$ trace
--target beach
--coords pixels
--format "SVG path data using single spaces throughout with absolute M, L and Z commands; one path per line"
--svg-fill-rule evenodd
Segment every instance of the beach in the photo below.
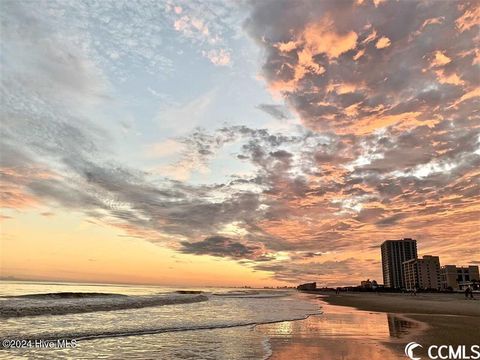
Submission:
M 409 340 L 411 334 L 417 333 L 423 330 L 423 323 L 404 318 L 399 315 L 376 312 L 363 311 L 350 307 L 330 305 L 320 300 L 323 312 L 320 316 L 311 316 L 307 319 L 287 323 L 260 325 L 255 329 L 268 335 L 272 353 L 269 359 L 279 360 L 300 359 L 304 360 L 313 359 L 350 359 L 354 360 L 365 359 L 371 360 L 396 359 L 404 359 L 403 347 Z
M 472 317 L 480 317 L 480 294 L 476 294 L 476 300 L 466 300 L 463 293 L 458 293 L 449 294 L 441 293 L 419 293 L 415 296 L 408 293 L 382 293 L 364 292 L 360 293 L 348 292 L 336 294 L 325 292 L 320 294 L 325 301 L 332 305 L 351 306 L 362 310 L 412 314 L 462 315 Z
M 124 285 L 26 282 L 2 282 L 0 293 L 0 317 L 4 325 L 0 331 L 0 339 L 76 339 L 76 348 L 26 348 L 22 349 L 4 348 L 0 350 L 0 359 L 60 359 L 81 358 L 85 359 L 106 358 L 140 359 L 145 358 L 180 359 L 343 359 L 362 360 L 405 359 L 404 346 L 412 340 L 424 346 L 418 354 L 431 344 L 475 344 L 480 330 L 480 301 L 463 300 L 463 294 L 419 294 L 415 297 L 405 294 L 346 293 L 304 293 L 293 290 L 274 290 L 219 288 L 185 289 Z
M 327 296 L 323 299 L 330 304 L 349 306 L 364 310 L 401 314 L 409 319 L 422 322 L 427 325 L 413 340 L 426 345 L 446 344 L 451 345 L 472 345 L 480 343 L 480 295 L 476 295 L 476 300 L 466 300 L 463 293 L 445 294 L 418 294 L 414 296 L 407 294 L 382 294 L 378 295 L 371 293 L 331 295 Z
M 287 359 L 291 358 L 304 359 L 318 358 L 323 359 L 405 359 L 404 348 L 407 343 L 414 341 L 424 346 L 416 351 L 416 355 L 427 357 L 426 349 L 431 345 L 472 345 L 479 344 L 480 324 L 480 300 L 465 300 L 463 294 L 420 294 L 413 296 L 405 294 L 345 293 L 337 294 L 326 292 L 316 297 L 322 303 L 323 315 L 295 322 L 289 336 L 273 336 L 270 340 L 272 351 L 271 359 Z M 264 326 L 272 328 L 272 324 Z

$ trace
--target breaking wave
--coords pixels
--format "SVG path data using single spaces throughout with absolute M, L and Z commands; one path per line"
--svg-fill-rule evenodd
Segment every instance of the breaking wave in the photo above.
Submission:
M 53 333 L 46 337 L 42 336 L 33 336 L 29 337 L 29 340 L 53 340 L 65 338 L 73 338 L 79 341 L 84 340 L 134 336 L 143 335 L 150 335 L 164 333 L 205 330 L 224 329 L 249 326 L 254 327 L 258 325 L 278 323 L 288 321 L 304 320 L 313 315 L 320 315 L 321 311 L 317 311 L 292 317 L 285 317 L 277 319 L 258 321 L 222 322 L 218 323 L 202 324 L 190 326 L 167 327 L 160 327 L 141 329 L 118 331 L 119 330 L 92 332 L 94 331 L 84 332 L 65 332 L 57 334 Z
M 229 298 L 276 298 L 289 296 L 290 294 L 285 292 L 271 291 L 266 291 L 246 290 L 235 290 L 221 293 L 213 293 L 214 296 Z
M 149 307 L 169 305 L 186 304 L 207 301 L 208 297 L 204 295 L 192 294 L 172 294 L 150 295 L 141 295 L 129 296 L 120 294 L 100 293 L 85 293 L 64 292 L 60 293 L 32 294 L 13 297 L 3 297 L 0 302 L 0 318 L 4 318 L 47 315 L 60 315 L 104 311 L 109 311 L 142 308 Z

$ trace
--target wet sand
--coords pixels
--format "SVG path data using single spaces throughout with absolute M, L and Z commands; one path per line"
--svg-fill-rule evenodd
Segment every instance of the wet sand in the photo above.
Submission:
M 429 345 L 470 345 L 479 343 L 478 336 L 480 332 L 480 301 L 464 300 L 460 295 L 440 294 L 420 294 L 415 297 L 403 294 L 339 294 L 328 294 L 323 296 L 311 295 L 313 301 L 318 301 L 322 304 L 324 315 L 312 316 L 306 320 L 259 326 L 256 330 L 264 332 L 269 338 L 272 351 L 271 359 L 394 359 L 405 359 L 404 348 L 408 342 L 413 341 L 422 344 L 423 348 L 416 351 L 418 356 L 425 356 Z
M 330 304 L 337 305 L 349 306 L 364 310 L 399 313 L 422 314 L 458 315 L 473 316 L 480 316 L 480 294 L 476 294 L 477 300 L 465 300 L 464 294 L 417 294 L 415 297 L 409 294 L 359 293 L 346 293 L 336 294 L 326 293 L 318 293 L 324 296 L 324 300 Z
M 469 345 L 480 344 L 480 304 L 479 295 L 476 294 L 477 300 L 466 300 L 463 294 L 418 294 L 414 296 L 407 294 L 382 294 L 378 295 L 370 293 L 358 294 L 351 294 L 328 295 L 322 299 L 331 304 L 352 306 L 358 309 L 388 312 L 402 313 L 406 318 L 423 322 L 426 326 L 425 330 L 416 335 L 414 340 L 423 345 L 423 351 L 419 351 L 419 355 L 426 355 L 425 348 L 431 345 Z

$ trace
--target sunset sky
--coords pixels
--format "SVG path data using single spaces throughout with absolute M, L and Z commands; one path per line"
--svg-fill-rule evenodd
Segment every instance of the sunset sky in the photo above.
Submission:
M 480 264 L 480 7 L 478 1 L 309 1 L 305 0 L 219 1 L 1 1 L 1 80 L 2 84 L 0 257 L 2 277 L 79 281 L 197 285 L 290 285 L 315 280 L 319 285 L 356 284 L 367 278 L 381 280 L 379 245 L 386 239 L 417 238 L 419 255 L 439 255 L 441 264 Z

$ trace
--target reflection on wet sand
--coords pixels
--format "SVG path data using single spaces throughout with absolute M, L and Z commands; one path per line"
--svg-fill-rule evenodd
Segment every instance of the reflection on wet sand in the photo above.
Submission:
M 402 351 L 406 335 L 420 329 L 420 324 L 395 314 L 377 313 L 357 310 L 352 308 L 323 304 L 324 315 L 312 316 L 305 320 L 257 326 L 256 330 L 262 332 L 270 338 L 270 344 L 272 348 L 272 355 L 270 359 L 370 359 L 374 360 L 395 359 L 405 359 Z
M 397 338 L 401 338 L 412 332 L 412 330 L 416 330 L 420 327 L 418 322 L 414 322 L 410 319 L 407 319 L 397 314 L 387 313 L 389 332 L 391 337 Z

